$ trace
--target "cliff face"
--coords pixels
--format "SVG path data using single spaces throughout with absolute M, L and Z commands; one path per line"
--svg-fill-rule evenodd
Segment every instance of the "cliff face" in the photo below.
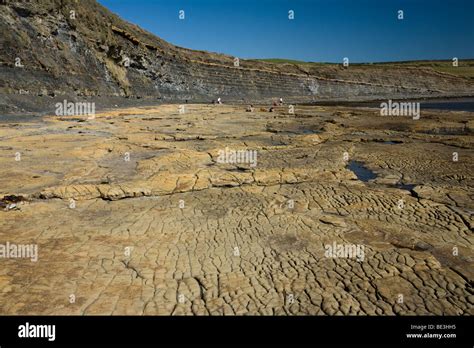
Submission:
M 290 101 L 307 102 L 324 99 L 359 100 L 363 99 L 471 95 L 474 89 L 474 80 L 463 77 L 440 73 L 433 70 L 398 67 L 373 66 L 369 67 L 325 65 L 310 66 L 290 64 L 275 64 L 250 60 L 240 60 L 239 66 L 234 66 L 234 57 L 181 48 L 168 43 L 134 25 L 123 20 L 92 0 L 38 0 L 28 1 L 0 0 L 0 29 L 2 33 L 0 59 L 0 107 L 8 112 L 21 103 L 24 110 L 34 109 L 38 102 L 28 103 L 20 97 L 27 95 L 30 101 L 47 96 L 60 99 L 64 97 L 113 97 L 148 98 L 153 100 L 203 102 L 221 97 L 227 101 L 239 101 L 243 100 L 262 101 L 281 96 Z

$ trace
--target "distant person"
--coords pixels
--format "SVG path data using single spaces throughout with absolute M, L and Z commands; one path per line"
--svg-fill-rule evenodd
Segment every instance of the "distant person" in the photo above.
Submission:
M 283 105 L 283 98 L 281 97 L 280 96 L 279 101 L 280 105 Z
M 217 100 L 218 104 L 222 104 L 222 103 L 220 96 Z

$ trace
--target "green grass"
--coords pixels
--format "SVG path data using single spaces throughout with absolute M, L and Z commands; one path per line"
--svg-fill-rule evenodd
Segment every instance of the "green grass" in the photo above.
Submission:
M 387 66 L 400 67 L 414 67 L 429 68 L 442 73 L 448 73 L 454 75 L 467 77 L 474 78 L 474 60 L 460 60 L 458 63 L 458 67 L 454 67 L 451 60 L 447 61 L 418 61 L 402 62 L 380 63 L 379 64 Z
M 464 67 L 460 66 L 456 68 L 454 67 L 442 67 L 434 68 L 435 70 L 455 75 L 463 76 L 467 77 L 474 78 L 474 66 L 466 67 Z
M 253 59 L 256 61 L 260 61 L 272 63 L 277 64 L 289 64 L 306 65 L 308 64 L 313 65 L 317 65 L 332 64 L 330 63 L 324 63 L 308 62 L 297 60 L 286 59 L 274 58 L 270 58 L 266 59 Z
M 366 63 L 351 63 L 350 65 L 355 67 L 378 68 L 410 67 L 429 68 L 442 73 L 448 73 L 453 75 L 462 76 L 470 78 L 474 78 L 474 60 L 459 60 L 458 67 L 454 67 L 451 60 L 439 61 L 433 61 L 425 60 L 423 61 L 412 61 L 390 62 Z M 325 66 L 338 65 L 342 63 L 305 62 L 297 60 L 274 58 L 269 58 L 267 59 L 253 59 L 256 61 L 261 61 L 276 64 L 291 64 L 308 66 Z

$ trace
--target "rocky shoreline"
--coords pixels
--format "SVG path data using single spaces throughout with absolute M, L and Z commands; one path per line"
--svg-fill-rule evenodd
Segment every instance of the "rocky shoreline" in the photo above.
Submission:
M 0 123 L 0 196 L 0 239 L 18 245 L 38 245 L 38 260 L 3 258 L 0 273 L 0 311 L 5 314 L 187 314 L 224 315 L 233 314 L 404 315 L 472 315 L 474 306 L 473 276 L 473 142 L 473 113 L 423 110 L 420 118 L 381 116 L 378 110 L 331 106 L 299 106 L 290 114 L 286 105 L 268 112 L 265 105 L 255 105 L 254 112 L 246 112 L 243 105 L 186 105 L 182 111 L 177 104 L 112 110 L 97 113 L 93 119 L 79 116 L 45 116 L 41 122 Z M 257 151 L 252 163 L 243 156 L 219 160 L 219 151 Z

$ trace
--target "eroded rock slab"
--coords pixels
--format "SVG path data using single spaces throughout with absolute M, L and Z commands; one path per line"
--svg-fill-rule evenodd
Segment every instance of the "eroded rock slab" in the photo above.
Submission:
M 330 107 L 297 107 L 294 115 L 281 108 L 272 113 L 261 111 L 246 113 L 243 106 L 187 105 L 185 114 L 180 114 L 177 105 L 166 105 L 154 108 L 120 110 L 96 115 L 95 119 L 47 117 L 39 123 L 0 124 L 0 244 L 38 245 L 37 262 L 25 257 L 0 257 L 0 312 L 4 314 L 178 314 L 220 315 L 253 314 L 387 315 L 432 314 L 472 315 L 474 302 L 473 279 L 473 135 L 468 132 L 459 136 L 434 134 L 428 130 L 448 124 L 462 124 L 472 119 L 471 113 L 425 113 L 420 120 L 398 117 L 380 117 L 375 111 Z M 231 151 L 256 151 L 256 163 L 220 161 L 220 152 Z M 348 167 L 349 161 L 359 161 L 377 176 L 363 183 Z

